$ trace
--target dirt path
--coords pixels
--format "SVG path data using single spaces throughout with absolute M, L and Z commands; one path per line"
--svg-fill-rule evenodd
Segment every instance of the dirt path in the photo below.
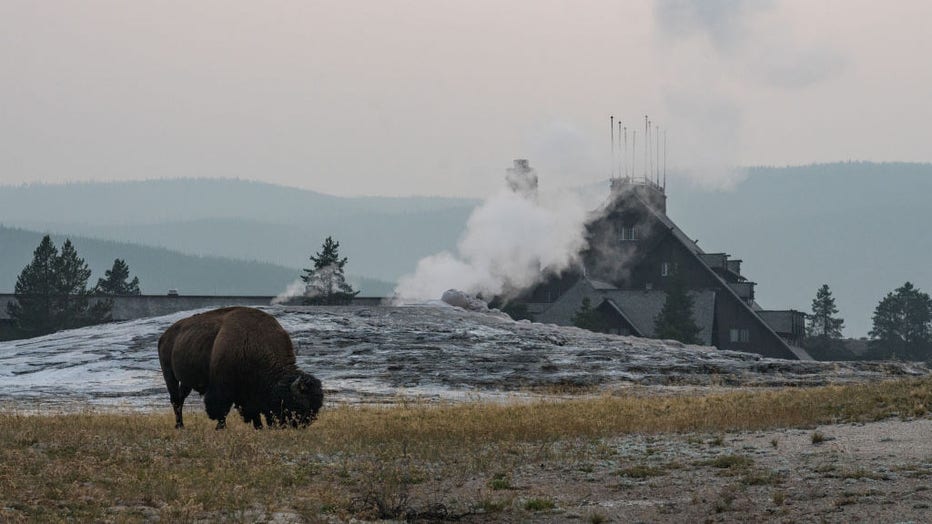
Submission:
M 932 522 L 932 418 L 918 420 L 820 426 L 813 429 L 731 433 L 722 435 L 692 434 L 665 436 L 630 436 L 585 443 L 561 443 L 575 450 L 549 450 L 553 455 L 565 457 L 563 461 L 543 459 L 504 472 L 498 485 L 481 478 L 456 488 L 465 497 L 474 494 L 487 501 L 492 512 L 476 516 L 475 521 L 527 521 L 529 504 L 534 522 L 764 522 Z

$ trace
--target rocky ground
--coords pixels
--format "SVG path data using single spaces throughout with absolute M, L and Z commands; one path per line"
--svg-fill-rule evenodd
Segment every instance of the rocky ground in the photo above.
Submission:
M 758 386 L 813 385 L 866 381 L 889 377 L 924 375 L 930 371 L 925 366 L 912 364 L 803 362 L 766 359 L 754 354 L 724 351 L 674 342 L 597 334 L 574 328 L 513 321 L 496 314 L 468 312 L 448 305 L 412 307 L 267 307 L 294 339 L 299 364 L 322 379 L 329 402 L 390 402 L 400 397 L 457 399 L 496 398 L 509 399 L 528 394 L 585 388 L 667 385 L 680 386 Z M 157 339 L 171 323 L 192 313 L 186 313 L 78 329 L 27 340 L 0 343 L 0 402 L 7 406 L 34 407 L 85 405 L 143 409 L 164 406 L 167 399 L 157 359 Z

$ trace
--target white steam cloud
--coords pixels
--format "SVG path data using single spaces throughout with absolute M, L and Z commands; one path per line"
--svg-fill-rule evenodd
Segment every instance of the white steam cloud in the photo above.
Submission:
M 310 276 L 309 282 L 305 282 L 302 276 L 288 285 L 284 291 L 271 300 L 272 305 L 286 303 L 296 298 L 311 298 L 321 296 L 329 297 L 343 293 L 352 296 L 353 291 L 352 287 L 346 283 L 342 268 L 337 264 L 331 264 L 321 268 L 316 268 Z
M 837 79 L 846 71 L 847 59 L 824 35 L 812 30 L 785 3 L 772 0 L 652 0 L 657 50 L 664 59 L 657 60 L 658 68 L 666 78 L 660 90 L 663 104 L 660 119 L 671 129 L 671 150 L 675 156 L 676 170 L 687 182 L 706 189 L 731 189 L 743 180 L 746 171 L 734 168 L 739 162 L 748 161 L 739 157 L 748 135 L 755 134 L 745 110 L 760 104 L 759 96 L 776 96 L 784 92 L 799 92 Z
M 541 194 L 513 181 L 513 172 L 509 172 L 509 183 L 516 190 L 504 190 L 488 199 L 474 211 L 468 220 L 466 231 L 459 240 L 456 253 L 442 252 L 419 260 L 414 273 L 400 278 L 395 291 L 396 300 L 406 302 L 440 298 L 444 291 L 453 288 L 488 298 L 508 294 L 535 284 L 544 274 L 557 273 L 572 266 L 586 245 L 584 237 L 587 209 L 574 193 Z
M 302 279 L 298 278 L 287 286 L 285 290 L 274 298 L 271 302 L 272 305 L 282 304 L 287 302 L 294 298 L 304 296 L 306 289 L 306 285 Z

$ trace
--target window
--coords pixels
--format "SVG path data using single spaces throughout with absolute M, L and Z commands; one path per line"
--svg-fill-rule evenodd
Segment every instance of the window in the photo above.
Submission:
M 631 241 L 638 240 L 638 232 L 636 227 L 632 225 L 625 225 L 621 227 L 620 236 L 620 240 L 625 241 Z
M 746 343 L 750 341 L 749 333 L 749 329 L 741 329 L 732 328 L 730 331 L 730 341 L 735 342 Z
M 671 268 L 671 264 L 668 262 L 663 262 L 661 265 L 661 276 L 664 277 L 669 276 Z

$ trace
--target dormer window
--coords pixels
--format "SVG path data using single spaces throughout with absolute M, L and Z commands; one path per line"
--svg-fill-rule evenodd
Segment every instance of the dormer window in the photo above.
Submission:
M 620 232 L 620 241 L 633 241 L 638 240 L 638 231 L 636 226 L 631 225 L 622 225 Z

